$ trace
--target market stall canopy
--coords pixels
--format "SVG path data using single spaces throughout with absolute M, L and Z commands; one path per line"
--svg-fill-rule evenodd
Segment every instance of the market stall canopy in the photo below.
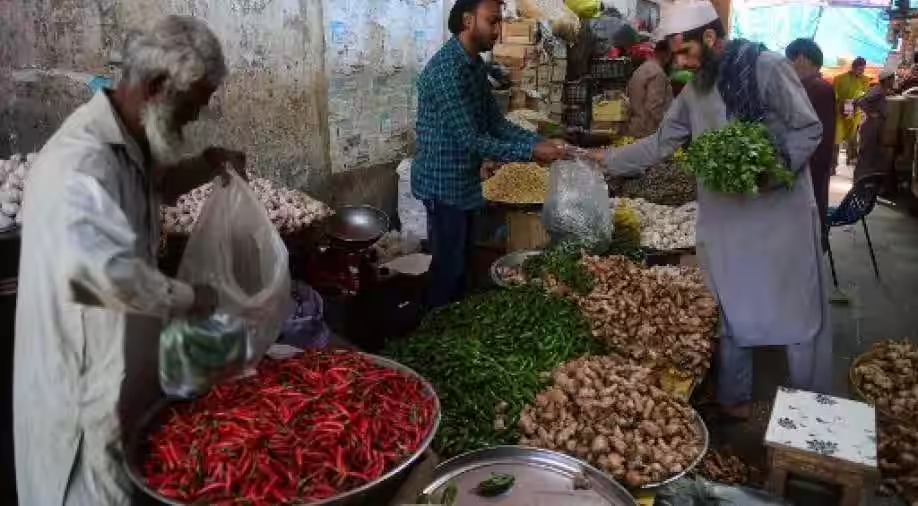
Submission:
M 833 2 L 826 4 L 808 3 L 807 1 L 760 6 L 762 2 L 768 2 L 773 0 L 736 0 L 733 4 L 730 37 L 765 42 L 770 50 L 780 52 L 793 40 L 800 37 L 811 37 L 822 48 L 827 66 L 833 66 L 840 58 L 849 61 L 860 55 L 871 64 L 882 66 L 891 48 L 887 40 L 889 20 L 884 9 L 874 8 L 852 8 L 849 0 L 842 6 Z

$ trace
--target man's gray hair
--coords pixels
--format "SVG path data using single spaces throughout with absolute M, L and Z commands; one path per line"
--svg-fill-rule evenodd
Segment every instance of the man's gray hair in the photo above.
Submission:
M 204 79 L 215 87 L 219 86 L 226 74 L 227 70 L 220 42 L 210 29 L 201 21 L 192 17 L 171 15 L 156 23 L 152 30 L 134 37 L 127 41 L 124 53 L 123 70 L 123 77 L 130 85 L 165 77 L 164 90 L 169 93 L 176 93 L 188 91 L 192 84 Z

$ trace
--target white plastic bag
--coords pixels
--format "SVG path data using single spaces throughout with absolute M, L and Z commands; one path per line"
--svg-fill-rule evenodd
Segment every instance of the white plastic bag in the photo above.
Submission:
M 292 304 L 288 253 L 285 245 L 268 216 L 265 209 L 246 182 L 234 173 L 228 185 L 216 184 L 212 194 L 205 203 L 184 251 L 177 278 L 192 285 L 199 284 L 212 286 L 218 294 L 217 313 L 241 320 L 245 332 L 246 345 L 244 361 L 239 362 L 228 357 L 224 376 L 241 373 L 245 368 L 254 367 L 279 336 L 282 324 L 291 312 Z M 164 374 L 163 368 L 166 364 L 160 363 L 160 383 L 166 394 L 185 395 L 189 392 L 200 393 L 201 381 L 195 382 L 194 388 L 182 384 L 182 377 L 173 373 Z M 161 340 L 160 357 L 166 356 L 176 351 L 162 348 L 183 340 Z
M 426 209 L 421 201 L 415 198 L 411 190 L 411 176 L 412 158 L 402 160 L 397 169 L 398 179 L 398 191 L 397 210 L 402 234 L 406 239 L 419 241 L 427 238 L 427 220 Z
M 607 243 L 611 238 L 612 226 L 609 204 L 608 188 L 602 176 L 593 170 L 589 161 L 576 159 L 555 161 L 551 168 L 548 193 L 541 216 L 544 227 L 554 241 L 572 240 L 592 245 Z

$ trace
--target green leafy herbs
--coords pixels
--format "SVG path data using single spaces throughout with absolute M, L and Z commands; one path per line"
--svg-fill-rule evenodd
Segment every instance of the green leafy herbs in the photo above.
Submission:
M 593 290 L 594 279 L 580 262 L 584 245 L 575 241 L 561 243 L 545 250 L 541 254 L 528 258 L 523 265 L 523 271 L 527 279 L 543 279 L 548 276 L 554 277 L 556 281 L 566 286 L 576 294 L 586 294 Z
M 517 444 L 519 436 L 516 426 L 521 409 L 545 386 L 539 374 L 549 372 L 561 363 L 586 353 L 597 352 L 599 346 L 591 336 L 589 325 L 580 311 L 572 302 L 548 295 L 539 287 L 522 287 L 511 290 L 497 290 L 475 295 L 431 313 L 413 335 L 403 340 L 389 343 L 383 353 L 412 368 L 433 383 L 441 402 L 442 421 L 433 445 L 440 455 L 447 457 L 483 447 L 504 444 Z
M 523 272 L 527 280 L 543 279 L 549 275 L 576 294 L 583 295 L 590 293 L 594 286 L 594 280 L 592 276 L 581 263 L 581 258 L 584 253 L 592 255 L 609 256 L 620 255 L 628 258 L 633 261 L 642 262 L 646 256 L 644 250 L 626 237 L 614 232 L 610 241 L 599 244 L 590 245 L 577 241 L 563 241 L 546 249 L 539 255 L 528 258 L 523 265 Z
M 692 142 L 686 150 L 675 155 L 675 159 L 681 168 L 693 174 L 704 187 L 720 193 L 753 195 L 758 193 L 761 188 L 781 185 L 790 186 L 794 180 L 794 173 L 788 170 L 771 139 L 766 127 L 760 123 L 732 121 L 722 128 L 707 131 Z

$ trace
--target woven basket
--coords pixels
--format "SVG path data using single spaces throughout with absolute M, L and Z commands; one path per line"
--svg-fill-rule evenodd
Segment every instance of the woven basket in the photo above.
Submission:
M 849 369 L 848 378 L 850 391 L 854 397 L 870 404 L 874 406 L 881 420 L 890 421 L 898 423 L 907 424 L 911 423 L 908 417 L 901 416 L 897 416 L 885 409 L 877 405 L 874 400 L 868 397 L 861 388 L 863 379 L 855 372 L 859 366 L 874 360 L 877 355 L 875 351 L 868 351 L 855 358 Z

